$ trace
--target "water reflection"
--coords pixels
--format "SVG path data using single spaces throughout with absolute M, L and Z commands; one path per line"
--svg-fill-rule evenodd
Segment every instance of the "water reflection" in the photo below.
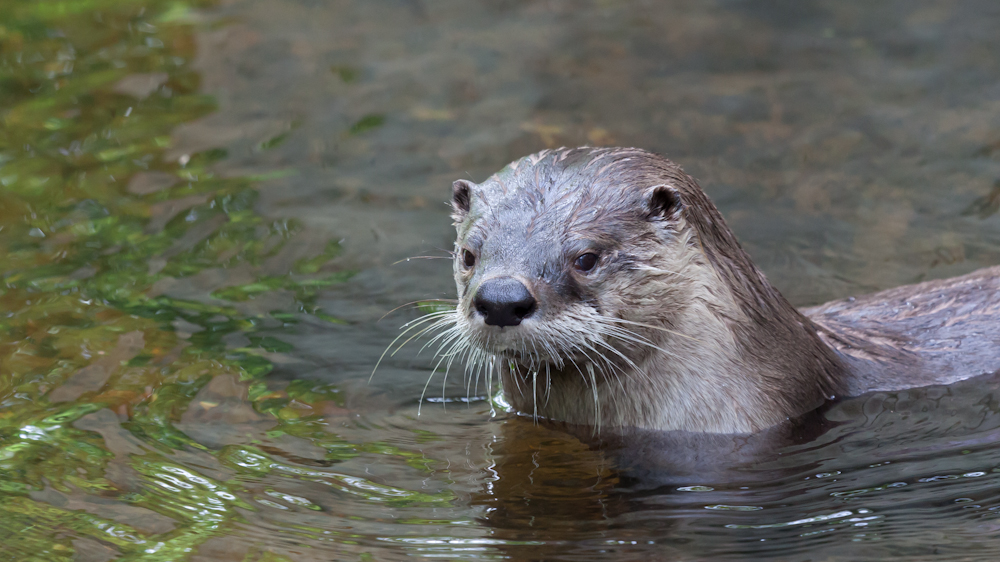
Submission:
M 503 551 L 513 559 L 584 559 L 611 548 L 617 560 L 647 557 L 732 559 L 807 556 L 818 549 L 830 550 L 838 560 L 892 555 L 900 547 L 915 559 L 942 553 L 960 554 L 960 541 L 988 539 L 997 533 L 998 497 L 987 482 L 998 478 L 994 437 L 1000 418 L 995 402 L 996 380 L 981 380 L 946 389 L 921 389 L 895 394 L 883 394 L 835 404 L 825 415 L 826 430 L 799 443 L 757 450 L 742 462 L 734 455 L 715 455 L 723 441 L 697 444 L 692 436 L 660 434 L 654 446 L 648 436 L 626 438 L 597 449 L 584 447 L 565 432 L 531 426 L 530 420 L 507 420 L 490 449 L 494 478 L 473 501 L 490 507 L 483 520 L 504 543 Z M 960 414 L 957 409 L 971 400 L 982 406 Z M 692 472 L 692 457 L 698 455 L 703 466 Z M 913 417 L 921 418 L 917 424 L 899 422 Z M 993 552 L 983 545 L 984 560 Z M 984 399 L 981 393 L 984 387 L 992 390 Z

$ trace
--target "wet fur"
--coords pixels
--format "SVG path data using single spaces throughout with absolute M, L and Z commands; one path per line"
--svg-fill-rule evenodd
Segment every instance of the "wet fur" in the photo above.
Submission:
M 932 384 L 927 375 L 907 381 L 905 370 L 920 362 L 898 363 L 901 334 L 881 334 L 880 345 L 870 344 L 878 318 L 851 331 L 843 302 L 810 311 L 819 325 L 792 307 L 768 282 L 741 247 L 713 204 L 690 177 L 672 162 L 642 150 L 581 148 L 546 151 L 517 160 L 479 185 L 460 180 L 454 184 L 453 215 L 458 233 L 454 271 L 459 298 L 457 308 L 426 319 L 418 334 L 440 330 L 430 341 L 446 371 L 464 366 L 470 382 L 499 375 L 507 401 L 519 412 L 575 424 L 718 433 L 753 433 L 810 410 L 837 394 Z M 539 309 L 518 326 L 487 326 L 472 307 L 472 296 L 485 279 L 511 275 L 526 285 L 539 303 Z M 599 265 L 589 275 L 572 270 L 573 259 L 586 250 L 600 254 Z M 999 310 L 983 328 L 997 342 Z M 956 370 L 944 379 L 993 372 L 980 366 L 980 372 Z M 475 253 L 475 267 L 464 266 L 463 251 Z M 981 276 L 997 290 L 997 270 Z M 929 288 L 940 293 L 944 285 Z

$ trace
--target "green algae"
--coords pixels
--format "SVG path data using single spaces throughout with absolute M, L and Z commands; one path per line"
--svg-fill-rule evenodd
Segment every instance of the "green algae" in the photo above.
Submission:
M 297 439 L 318 450 L 328 466 L 366 454 L 395 456 L 425 474 L 435 464 L 418 454 L 380 443 L 352 444 L 327 431 L 318 414 L 320 406 L 344 407 L 339 388 L 296 380 L 277 390 L 261 378 L 274 368 L 268 355 L 294 352 L 294 346 L 279 334 L 307 317 L 343 325 L 316 305 L 320 291 L 348 280 L 355 273 L 336 264 L 341 245 L 333 239 L 308 256 L 295 252 L 303 228 L 297 221 L 265 219 L 255 211 L 258 183 L 296 174 L 288 169 L 241 177 L 220 177 L 212 168 L 227 153 L 217 148 L 175 159 L 166 157 L 174 127 L 212 113 L 216 101 L 198 91 L 199 77 L 190 64 L 194 56 L 195 11 L 212 1 L 101 0 L 47 1 L 17 0 L 0 4 L 0 283 L 0 514 L 5 551 L 20 560 L 73 560 L 79 540 L 94 540 L 126 560 L 184 560 L 209 538 L 224 536 L 267 501 L 281 501 L 316 511 L 320 506 L 279 490 L 253 491 L 250 482 L 268 475 L 322 483 L 342 493 L 389 506 L 448 506 L 455 500 L 451 494 L 418 492 L 330 470 L 305 470 L 274 457 L 271 440 Z M 211 448 L 187 435 L 200 423 L 246 426 L 241 442 Z M 172 459 L 179 451 L 210 456 L 221 470 L 203 473 Z M 217 289 L 200 292 L 184 289 L 191 280 L 214 274 L 225 281 Z M 382 116 L 366 116 L 350 130 L 358 134 L 383 125 Z M 294 134 L 294 127 L 259 144 L 260 151 L 275 148 Z M 289 294 L 294 305 L 266 305 L 268 295 Z M 130 520 L 136 512 L 159 524 L 145 527 Z M 346 83 L 355 79 L 357 72 L 346 67 L 339 73 Z M 231 410 L 217 403 L 236 401 Z M 286 559 L 266 552 L 263 559 Z
M 349 133 L 352 135 L 358 135 L 381 127 L 385 122 L 385 116 L 381 114 L 369 114 L 362 117 L 349 128 Z

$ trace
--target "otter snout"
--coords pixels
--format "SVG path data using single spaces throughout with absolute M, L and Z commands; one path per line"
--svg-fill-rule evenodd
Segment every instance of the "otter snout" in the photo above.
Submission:
M 520 325 L 521 321 L 531 315 L 537 308 L 537 302 L 525 285 L 513 277 L 498 277 L 484 281 L 478 289 L 474 297 L 473 302 L 476 312 L 482 315 L 486 324 L 500 327 Z

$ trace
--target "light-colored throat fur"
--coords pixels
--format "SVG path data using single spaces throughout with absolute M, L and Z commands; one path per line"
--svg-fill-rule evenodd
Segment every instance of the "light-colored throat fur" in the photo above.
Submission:
M 569 360 L 558 370 L 551 365 L 531 372 L 522 366 L 501 365 L 504 393 L 517 411 L 569 423 L 595 426 L 595 430 L 626 427 L 720 433 L 751 433 L 776 424 L 803 411 L 803 399 L 818 406 L 824 393 L 805 371 L 800 378 L 769 359 L 781 353 L 773 349 L 756 349 L 770 342 L 789 342 L 789 328 L 752 318 L 730 289 L 730 284 L 710 262 L 696 234 L 681 220 L 672 239 L 655 241 L 650 254 L 629 271 L 620 272 L 600 291 L 610 297 L 600 303 L 602 314 L 613 314 L 627 322 L 629 330 L 649 345 L 635 345 L 605 336 L 606 341 L 632 362 L 628 363 L 611 353 L 603 354 L 612 361 Z M 799 345 L 816 345 L 806 334 L 800 340 Z M 786 389 L 799 389 L 789 395 Z

